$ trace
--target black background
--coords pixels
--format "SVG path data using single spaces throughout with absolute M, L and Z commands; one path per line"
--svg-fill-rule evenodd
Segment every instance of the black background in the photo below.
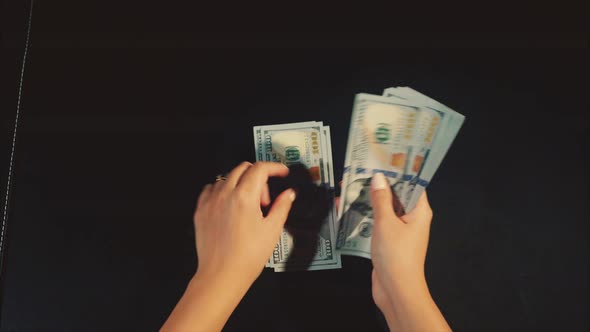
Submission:
M 252 14 L 226 3 L 217 8 L 166 3 L 133 5 L 80 2 L 76 4 L 35 3 L 31 39 L 26 65 L 2 275 L 0 331 L 154 331 L 164 322 L 196 267 L 192 215 L 199 188 L 241 161 L 254 159 L 252 125 L 320 120 L 331 126 L 336 174 L 341 175 L 353 97 L 357 92 L 380 93 L 388 86 L 410 86 L 466 115 L 465 124 L 429 187 L 429 197 L 435 214 L 425 272 L 434 298 L 455 331 L 586 331 L 588 327 L 588 89 L 587 4 L 562 3 L 556 8 L 537 5 L 433 8 L 430 17 L 421 11 L 355 7 L 298 10 L 276 6 Z M 227 323 L 226 331 L 378 331 L 384 327 L 370 296 L 370 261 L 344 256 L 342 270 L 301 273 L 263 272 Z M 2 95 L 2 185 L 5 189 L 29 3 L 9 0 L 3 6 Z

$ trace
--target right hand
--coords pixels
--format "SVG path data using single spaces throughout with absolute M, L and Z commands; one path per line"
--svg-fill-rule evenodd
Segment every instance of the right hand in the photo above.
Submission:
M 387 295 L 401 288 L 412 288 L 425 286 L 424 267 L 425 259 L 428 243 L 432 212 L 427 199 L 426 193 L 422 194 L 415 208 L 409 213 L 401 217 L 397 217 L 393 209 L 393 197 L 388 181 L 380 172 L 373 176 L 371 184 L 371 202 L 374 213 L 374 227 L 371 246 L 371 257 L 374 269 L 373 274 L 373 297 L 380 309 L 384 310 L 391 300 Z

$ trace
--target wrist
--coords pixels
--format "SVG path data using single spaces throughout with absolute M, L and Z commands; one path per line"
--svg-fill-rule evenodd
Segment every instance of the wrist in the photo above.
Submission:
M 398 320 L 399 325 L 399 329 L 405 330 L 436 331 L 451 331 L 449 327 L 433 299 L 428 288 L 426 281 L 423 275 L 411 280 L 391 280 L 388 286 L 388 292 L 395 316 Z
M 385 312 L 388 325 L 391 330 L 424 331 L 451 331 L 449 327 L 433 299 L 430 293 L 423 270 L 422 268 L 416 266 L 397 269 L 399 267 L 385 266 L 385 269 L 378 269 L 384 266 L 376 265 L 374 270 L 391 305 L 392 310 L 388 311 L 390 315 Z M 387 303 L 382 299 L 381 303 Z
M 232 273 L 221 271 L 211 271 L 198 269 L 191 279 L 188 287 L 191 288 L 204 289 L 215 293 L 219 293 L 220 296 L 226 295 L 239 295 L 239 299 L 244 295 L 252 284 L 247 278 L 240 278 L 238 273 Z
M 231 314 L 247 291 L 249 285 L 238 280 L 232 280 L 229 275 L 218 273 L 215 274 L 202 270 L 196 273 L 189 282 L 182 297 L 171 314 L 161 331 L 189 331 L 220 331 Z
M 415 274 L 411 276 L 391 278 L 385 287 L 388 288 L 389 299 L 394 304 L 401 302 L 408 303 L 406 302 L 417 303 L 429 300 L 431 297 L 424 274 Z

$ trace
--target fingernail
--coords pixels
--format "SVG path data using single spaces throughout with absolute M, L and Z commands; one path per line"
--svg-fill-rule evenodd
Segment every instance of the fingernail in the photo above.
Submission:
M 382 190 L 388 187 L 388 182 L 387 180 L 382 173 L 377 173 L 373 175 L 371 182 L 371 190 L 375 191 L 378 190 Z
M 293 202 L 296 198 L 296 194 L 294 190 L 293 189 L 289 189 L 290 191 L 289 195 L 289 199 Z

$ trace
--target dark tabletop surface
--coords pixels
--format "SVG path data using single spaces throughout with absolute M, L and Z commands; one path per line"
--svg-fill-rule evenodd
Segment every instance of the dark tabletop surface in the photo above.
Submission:
M 434 216 L 425 273 L 433 296 L 455 331 L 588 331 L 588 44 L 566 30 L 548 37 L 542 33 L 523 37 L 479 38 L 473 34 L 461 39 L 442 41 L 434 36 L 381 34 L 370 40 L 354 35 L 339 39 L 320 34 L 306 36 L 267 34 L 262 38 L 243 32 L 189 33 L 178 21 L 166 32 L 149 26 L 172 21 L 154 7 L 132 19 L 105 9 L 77 5 L 75 13 L 40 2 L 35 4 L 30 47 L 26 65 L 2 270 L 0 331 L 155 331 L 176 303 L 197 264 L 191 218 L 200 188 L 242 160 L 254 160 L 253 125 L 318 120 L 331 126 L 336 175 L 341 176 L 348 129 L 355 92 L 379 93 L 388 86 L 409 86 L 465 114 L 466 122 L 428 189 Z M 263 272 L 227 323 L 226 331 L 381 331 L 384 325 L 371 297 L 369 260 L 344 256 L 342 270 L 297 273 Z M 2 185 L 5 189 L 29 4 L 15 1 L 5 7 L 14 11 L 3 57 L 2 142 Z M 112 26 L 134 27 L 118 34 Z M 76 30 L 68 26 L 100 27 Z

